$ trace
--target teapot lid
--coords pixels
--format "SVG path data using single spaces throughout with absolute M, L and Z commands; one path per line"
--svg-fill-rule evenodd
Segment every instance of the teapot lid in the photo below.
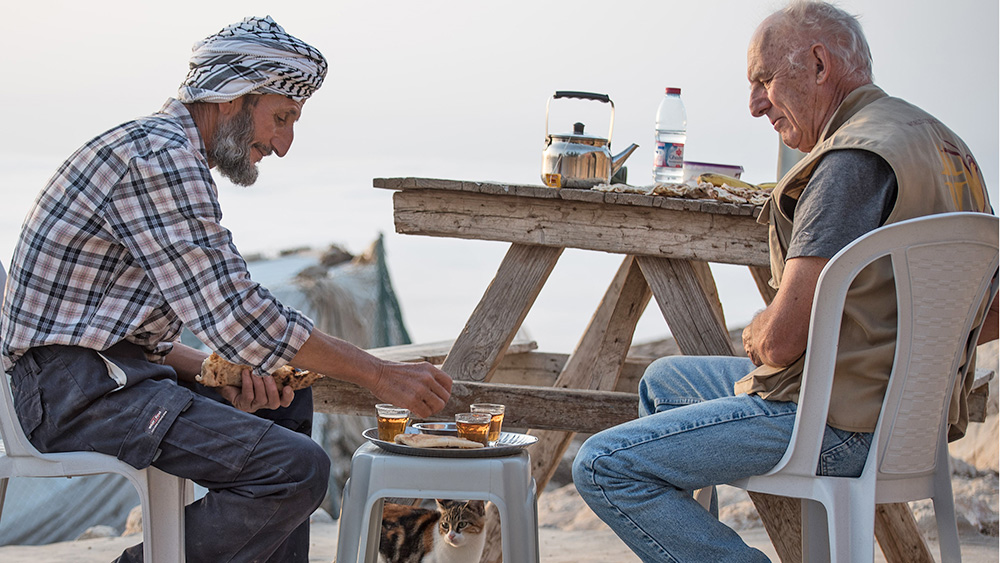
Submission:
M 581 144 L 596 146 L 602 146 L 608 143 L 607 139 L 593 135 L 584 132 L 585 125 L 580 121 L 574 124 L 574 129 L 573 133 L 557 134 L 551 134 L 550 137 L 555 140 L 564 141 Z

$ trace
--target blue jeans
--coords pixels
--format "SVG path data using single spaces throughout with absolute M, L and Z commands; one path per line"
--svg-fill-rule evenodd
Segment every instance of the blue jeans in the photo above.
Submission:
M 574 484 L 586 502 L 644 562 L 754 562 L 769 561 L 763 553 L 746 545 L 739 536 L 693 499 L 692 491 L 767 472 L 780 460 L 789 442 L 797 409 L 796 403 L 764 400 L 755 395 L 733 395 L 733 384 L 755 368 L 748 358 L 671 356 L 657 360 L 648 367 L 639 386 L 639 418 L 596 434 L 585 442 L 573 463 Z M 871 439 L 871 433 L 852 433 L 828 427 L 818 468 L 820 475 L 860 476 Z

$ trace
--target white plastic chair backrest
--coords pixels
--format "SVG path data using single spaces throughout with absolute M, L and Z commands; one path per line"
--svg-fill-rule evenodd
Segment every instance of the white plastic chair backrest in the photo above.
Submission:
M 880 477 L 934 471 L 942 433 L 956 374 L 964 362 L 969 338 L 978 309 L 989 290 L 998 266 L 998 218 L 989 214 L 964 212 L 933 215 L 887 225 L 854 241 L 831 259 L 820 276 L 815 293 L 795 432 L 783 459 L 770 472 L 815 476 L 828 410 L 845 297 L 853 280 L 865 266 L 887 255 L 892 260 L 896 286 L 898 332 L 893 367 L 873 445 Z M 873 469 L 870 455 L 866 473 Z
M 0 436 L 7 456 L 14 457 L 44 457 L 27 439 L 21 427 L 14 410 L 12 394 L 8 375 L 4 372 L 0 378 Z M 3 303 L 7 276 L 2 264 L 0 264 L 0 307 Z

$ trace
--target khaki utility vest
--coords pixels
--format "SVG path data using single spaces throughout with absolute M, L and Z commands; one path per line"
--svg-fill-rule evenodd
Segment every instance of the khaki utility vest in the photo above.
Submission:
M 792 230 L 794 206 L 822 157 L 831 150 L 858 149 L 872 151 L 888 162 L 896 176 L 898 187 L 897 199 L 886 224 L 931 214 L 958 211 L 992 212 L 981 171 L 965 143 L 937 119 L 905 101 L 891 97 L 874 85 L 862 86 L 848 95 L 827 125 L 814 149 L 779 181 L 758 220 L 768 222 L 772 286 L 779 287 Z M 883 258 L 861 271 L 847 293 L 828 420 L 829 425 L 848 431 L 870 432 L 875 429 L 893 360 L 896 330 L 896 309 L 895 292 L 888 258 Z M 761 366 L 734 385 L 736 393 L 755 393 L 769 400 L 797 401 L 805 355 L 788 367 Z M 966 401 L 974 370 L 970 370 L 967 381 L 957 383 L 949 414 L 953 439 L 964 435 L 968 417 Z

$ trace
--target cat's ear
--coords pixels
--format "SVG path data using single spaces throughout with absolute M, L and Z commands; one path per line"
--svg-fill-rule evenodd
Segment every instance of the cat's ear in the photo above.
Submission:
M 471 500 L 466 504 L 469 508 L 480 515 L 485 515 L 485 502 L 482 500 Z
M 436 504 L 438 508 L 438 509 L 442 509 L 446 508 L 451 501 L 444 499 L 435 499 Z

